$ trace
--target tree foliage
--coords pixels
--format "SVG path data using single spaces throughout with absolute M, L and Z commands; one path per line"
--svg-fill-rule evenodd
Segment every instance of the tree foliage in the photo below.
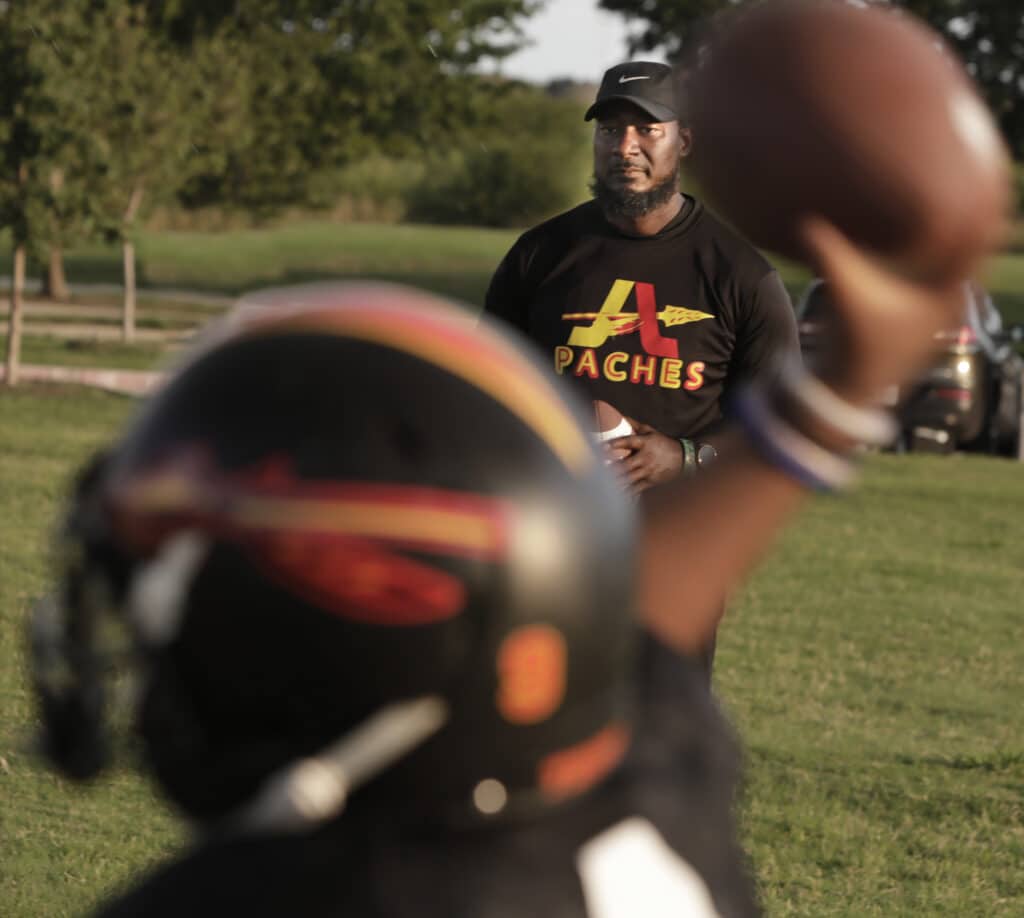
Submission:
M 1017 158 L 1024 159 L 1024 5 L 1017 0 L 894 0 L 894 4 L 906 9 L 927 21 L 955 47 L 982 90 Z M 601 7 L 621 14 L 636 27 L 631 38 L 631 51 L 663 49 L 670 57 L 677 58 L 699 33 L 701 22 L 716 13 L 741 5 L 744 0 L 601 0 Z
M 53 223 L 47 241 L 61 242 L 73 221 L 122 236 L 136 200 L 155 203 L 184 189 L 188 203 L 217 202 L 257 211 L 325 203 L 331 188 L 323 176 L 374 151 L 407 156 L 442 145 L 486 119 L 491 88 L 469 71 L 484 58 L 502 57 L 522 44 L 522 21 L 540 4 L 535 0 L 210 0 L 33 0 L 33 4 L 0 3 L 0 20 L 12 51 L 2 63 L 7 110 L 24 113 L 0 127 L 0 143 L 7 136 L 36 173 L 52 184 L 41 197 Z M 12 201 L 14 169 L 0 180 L 0 199 Z
M 44 0 L 22 3 L 0 0 L 0 219 L 38 260 L 87 234 L 121 238 L 126 250 L 126 274 L 132 274 L 129 252 L 136 222 L 145 207 L 172 199 L 192 204 L 215 203 L 266 214 L 281 208 L 332 204 L 331 176 L 372 153 L 409 157 L 455 146 L 490 118 L 494 87 L 471 71 L 480 60 L 505 56 L 523 43 L 522 22 L 539 4 L 538 0 Z
M 900 0 L 899 4 L 927 20 L 952 43 L 981 87 L 1018 160 L 1024 160 L 1024 5 L 1008 0 Z
M 702 25 L 712 16 L 725 10 L 742 5 L 745 0 L 600 0 L 599 7 L 623 15 L 631 28 L 629 43 L 630 52 L 662 50 L 672 59 L 678 59 L 682 52 L 689 47 L 700 33 Z
M 481 59 L 508 54 L 522 43 L 521 21 L 537 6 L 536 0 L 419 0 L 415 4 L 400 0 L 246 0 L 242 2 L 179 0 L 159 5 L 168 33 L 187 45 L 203 34 L 219 33 L 235 59 L 243 62 L 250 80 L 246 131 L 227 145 L 225 167 L 209 170 L 191 184 L 186 198 L 193 204 L 217 202 L 258 210 L 322 204 L 330 188 L 323 175 L 381 149 L 399 157 L 446 142 L 449 134 L 471 124 L 481 108 L 481 84 L 468 73 Z
M 488 111 L 481 114 L 470 139 L 426 153 L 426 172 L 411 194 L 410 218 L 435 223 L 494 226 L 523 226 L 549 216 L 579 201 L 585 190 L 585 180 L 590 171 L 590 127 L 581 119 L 584 108 L 577 101 L 553 98 L 540 89 L 524 85 L 508 84 L 494 88 Z
M 53 92 L 59 80 L 55 65 L 56 53 L 39 31 L 37 18 L 23 7 L 10 4 L 0 10 L 0 218 L 11 231 L 15 241 L 34 245 L 36 255 L 61 225 L 66 229 L 75 223 L 82 229 L 86 192 L 79 173 L 64 167 L 79 154 L 77 138 Z
M 141 206 L 173 196 L 189 175 L 200 142 L 219 125 L 213 108 L 212 64 L 200 48 L 187 56 L 171 45 L 160 32 L 152 28 L 144 10 L 128 0 L 95 0 L 87 4 L 61 3 L 64 13 L 39 20 L 42 53 L 52 52 L 49 94 L 65 128 L 75 139 L 76 157 L 64 164 L 67 172 L 75 171 L 87 177 L 93 218 L 104 232 L 119 238 L 129 233 Z

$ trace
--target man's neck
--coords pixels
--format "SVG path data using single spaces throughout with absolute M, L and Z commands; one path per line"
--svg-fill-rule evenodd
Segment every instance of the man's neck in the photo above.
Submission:
M 626 235 L 635 236 L 652 236 L 657 234 L 676 218 L 682 209 L 685 198 L 681 193 L 676 193 L 666 202 L 638 217 L 626 217 L 619 215 L 611 216 L 607 218 L 612 225 Z

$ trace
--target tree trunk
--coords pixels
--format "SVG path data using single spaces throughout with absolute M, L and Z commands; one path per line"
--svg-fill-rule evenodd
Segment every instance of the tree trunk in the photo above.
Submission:
M 5 374 L 5 381 L 8 386 L 14 386 L 18 382 L 22 328 L 23 298 L 26 264 L 26 246 L 22 243 L 15 246 L 13 261 L 13 271 L 8 328 Z
M 52 300 L 60 302 L 66 302 L 70 300 L 70 292 L 66 280 L 62 250 L 59 246 L 51 245 L 49 252 L 49 262 L 42 295 Z
M 123 257 L 124 291 L 122 337 L 125 342 L 132 342 L 135 337 L 136 296 L 135 251 L 134 243 L 126 238 L 123 242 Z
M 135 249 L 131 236 L 132 225 L 142 203 L 143 187 L 136 184 L 131 193 L 128 206 L 123 216 L 123 243 L 124 301 L 123 310 L 122 337 L 125 342 L 132 342 L 135 337 L 136 294 Z

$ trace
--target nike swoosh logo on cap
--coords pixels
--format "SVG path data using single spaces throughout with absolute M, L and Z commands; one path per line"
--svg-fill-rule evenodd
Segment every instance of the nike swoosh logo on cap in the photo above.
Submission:
M 636 80 L 643 80 L 650 79 L 650 76 L 646 75 L 640 75 L 627 77 L 623 75 L 619 79 L 620 84 Z

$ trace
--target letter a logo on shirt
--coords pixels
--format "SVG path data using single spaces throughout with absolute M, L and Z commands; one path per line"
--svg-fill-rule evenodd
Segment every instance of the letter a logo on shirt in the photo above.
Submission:
M 664 357 L 678 358 L 678 341 L 662 336 L 658 325 L 659 319 L 668 326 L 713 318 L 710 313 L 670 306 L 658 313 L 654 286 L 649 283 L 616 279 L 598 312 L 594 313 L 568 313 L 561 316 L 565 320 L 590 320 L 590 325 L 573 328 L 567 343 L 572 346 L 595 348 L 602 346 L 608 338 L 625 335 L 639 330 L 643 349 L 649 354 Z M 634 290 L 637 311 L 633 313 L 622 312 L 623 307 Z

